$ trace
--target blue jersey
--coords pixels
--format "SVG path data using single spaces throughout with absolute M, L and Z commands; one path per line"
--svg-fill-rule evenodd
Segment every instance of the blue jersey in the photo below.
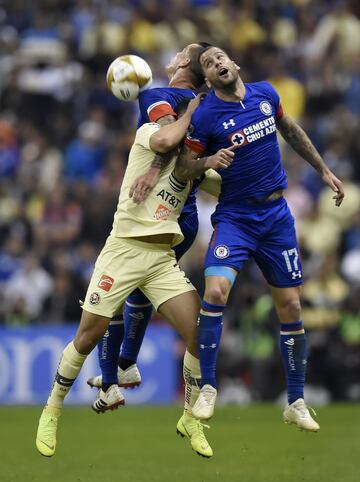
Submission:
M 187 98 L 192 98 L 196 96 L 195 92 L 189 89 L 165 87 L 166 88 L 155 88 L 146 90 L 140 93 L 138 101 L 139 101 L 140 115 L 138 121 L 137 129 L 145 123 L 150 122 L 157 122 L 162 116 L 169 115 L 177 116 L 174 110 L 179 102 Z
M 196 93 L 189 89 L 166 87 L 164 88 L 156 88 L 146 90 L 140 93 L 138 101 L 139 99 L 140 116 L 139 116 L 137 128 L 141 127 L 144 123 L 151 122 L 157 122 L 162 116 L 169 115 L 177 116 L 174 110 L 179 102 L 185 99 L 195 97 Z M 196 189 L 193 189 L 190 193 L 182 212 L 182 216 L 196 211 Z
M 194 113 L 192 119 L 193 132 L 186 142 L 189 147 L 200 154 L 205 153 L 210 156 L 219 150 L 235 144 L 237 147 L 232 165 L 228 168 L 219 170 L 222 180 L 221 194 L 217 208 L 213 218 L 214 223 L 224 215 L 235 214 L 237 209 L 249 200 L 263 199 L 273 191 L 287 187 L 287 181 L 285 172 L 282 167 L 279 147 L 276 134 L 276 118 L 282 116 L 282 110 L 279 96 L 273 87 L 267 82 L 245 83 L 246 90 L 244 99 L 240 102 L 226 102 L 217 97 L 213 91 L 209 93 Z

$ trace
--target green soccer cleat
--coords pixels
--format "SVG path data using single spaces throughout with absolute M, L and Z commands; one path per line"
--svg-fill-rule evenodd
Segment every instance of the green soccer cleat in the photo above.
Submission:
M 192 448 L 197 454 L 207 458 L 213 457 L 213 451 L 208 442 L 205 436 L 203 429 L 204 427 L 209 428 L 209 426 L 201 423 L 201 422 L 185 412 L 184 413 L 177 423 L 177 432 L 181 437 L 185 437 L 189 438 Z
M 36 439 L 36 446 L 38 450 L 43 456 L 50 457 L 54 455 L 56 447 L 56 435 L 57 429 L 58 419 L 60 415 L 60 410 L 58 416 L 53 413 L 49 413 L 46 407 L 45 407 L 40 417 Z

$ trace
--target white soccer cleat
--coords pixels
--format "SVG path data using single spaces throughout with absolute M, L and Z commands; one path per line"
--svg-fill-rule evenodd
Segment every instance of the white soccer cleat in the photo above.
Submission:
M 140 385 L 142 380 L 141 381 L 141 376 L 136 364 L 133 364 L 125 370 L 122 370 L 119 366 L 117 373 L 118 381 L 118 385 L 123 388 L 127 389 L 128 388 L 134 388 Z M 87 380 L 88 385 L 93 388 L 101 388 L 102 384 L 102 376 L 98 375 Z
M 320 426 L 312 417 L 307 406 L 301 397 L 291 404 L 286 406 L 283 413 L 283 419 L 286 424 L 296 424 L 300 430 L 308 431 L 312 432 L 316 432 L 320 430 Z M 311 409 L 314 415 L 316 416 L 315 410 Z
M 198 397 L 191 411 L 193 416 L 198 419 L 202 419 L 206 420 L 211 418 L 213 416 L 217 395 L 217 390 L 209 384 L 205 384 L 201 389 Z
M 102 384 L 102 377 L 101 375 L 97 375 L 99 376 L 92 377 L 87 380 L 87 384 L 92 388 L 101 388 Z
M 138 365 L 134 364 L 127 368 L 128 369 L 122 370 L 119 366 L 118 371 L 118 384 L 120 387 L 127 388 L 133 388 L 140 385 L 142 380 L 141 381 L 141 376 L 137 366 Z
M 112 384 L 105 393 L 100 389 L 95 400 L 92 405 L 92 409 L 99 414 L 99 413 L 103 413 L 109 410 L 113 410 L 117 409 L 121 405 L 125 405 L 125 400 L 123 395 L 119 388 L 116 384 Z

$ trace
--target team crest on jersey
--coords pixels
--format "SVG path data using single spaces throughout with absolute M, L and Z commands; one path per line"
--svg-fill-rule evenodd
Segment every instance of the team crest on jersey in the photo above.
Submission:
M 154 214 L 154 218 L 157 220 L 164 220 L 164 221 L 168 219 L 171 213 L 171 210 L 167 207 L 161 204 L 159 204 Z
M 215 257 L 216 257 L 219 259 L 223 259 L 228 257 L 230 253 L 230 252 L 229 248 L 225 245 L 219 245 L 215 247 L 214 252 Z
M 106 275 L 102 275 L 97 285 L 99 288 L 107 292 L 111 289 L 114 282 L 114 279 L 109 276 L 105 274 Z
M 99 294 L 100 293 L 94 292 L 90 295 L 89 300 L 90 304 L 93 305 L 98 305 L 100 303 L 101 299 L 101 298 Z
M 272 108 L 271 104 L 267 101 L 262 101 L 260 104 L 260 109 L 263 114 L 269 116 L 272 114 Z

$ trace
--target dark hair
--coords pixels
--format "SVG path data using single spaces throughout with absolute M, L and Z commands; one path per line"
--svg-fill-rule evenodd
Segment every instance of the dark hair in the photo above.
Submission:
M 204 76 L 199 61 L 200 53 L 206 49 L 212 47 L 212 45 L 206 42 L 197 42 L 195 46 L 189 49 L 189 57 L 191 61 L 190 64 L 190 70 L 192 74 L 193 79 L 193 83 L 196 88 L 200 88 L 204 83 Z
M 200 63 L 200 59 L 203 54 L 208 50 L 211 48 L 214 48 L 215 46 L 209 44 L 207 45 L 198 51 L 198 54 L 197 61 L 200 67 L 201 71 L 202 71 L 201 65 Z M 229 56 L 225 50 L 220 47 L 218 47 L 216 46 L 217 49 L 218 48 L 228 56 Z
M 196 42 L 197 45 L 199 45 L 203 48 L 208 48 L 213 47 L 213 45 L 207 42 Z

